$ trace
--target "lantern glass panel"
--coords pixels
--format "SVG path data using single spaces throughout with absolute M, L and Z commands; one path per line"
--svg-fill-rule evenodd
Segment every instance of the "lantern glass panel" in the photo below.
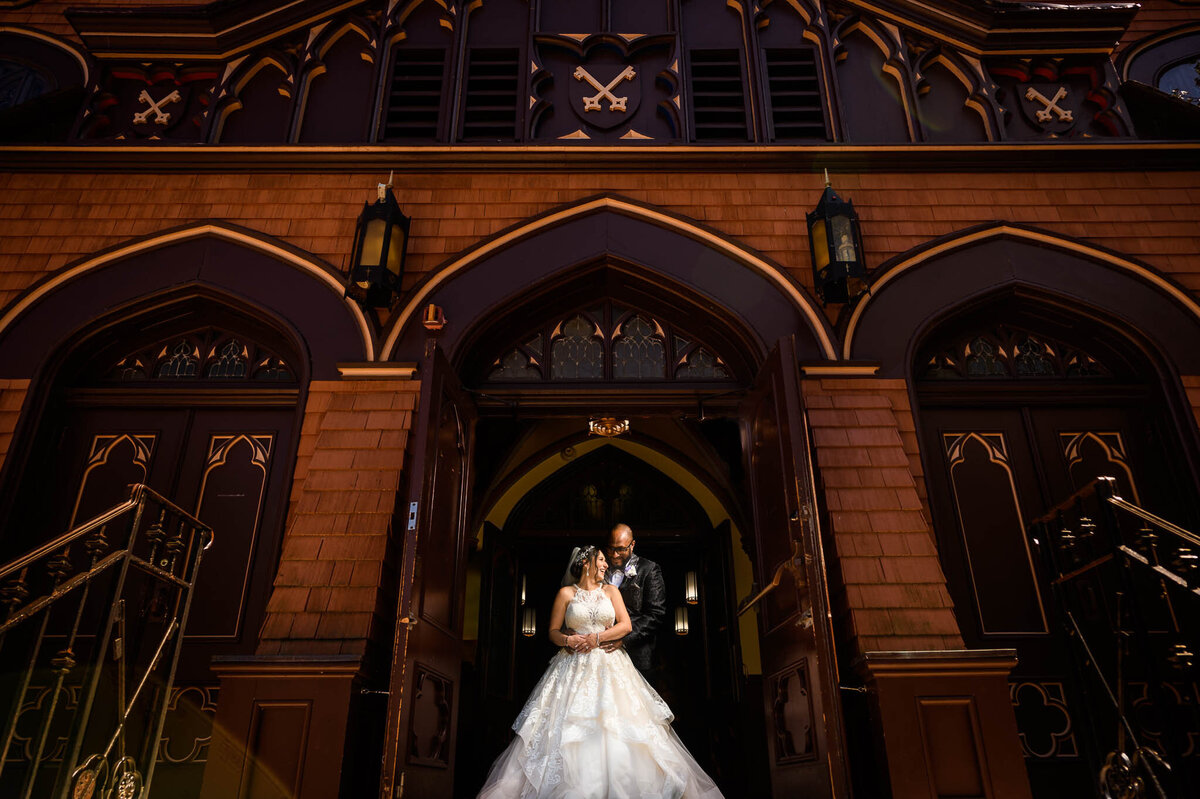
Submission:
M 697 604 L 699 597 L 697 572 L 693 571 L 688 571 L 685 576 L 685 601 L 689 604 Z
M 522 627 L 521 631 L 523 636 L 528 637 L 532 637 L 536 635 L 537 628 L 536 621 L 536 615 L 534 607 L 527 605 L 524 609 L 522 616 Z
M 405 234 L 403 229 L 400 225 L 394 224 L 391 227 L 391 234 L 388 247 L 387 269 L 391 274 L 395 278 L 400 276 L 405 246 Z
M 387 222 L 383 219 L 377 218 L 368 220 L 365 228 L 359 260 L 359 266 L 379 266 L 382 259 L 385 234 L 387 230 Z M 367 283 L 358 283 L 366 289 Z
M 810 234 L 814 255 L 814 269 L 818 271 L 823 270 L 829 263 L 829 252 L 825 221 L 824 219 L 817 219 L 812 224 Z
M 836 260 L 843 262 L 849 262 L 858 260 L 854 239 L 851 218 L 842 214 L 831 219 L 832 238 L 836 256 Z
M 675 613 L 675 631 L 677 635 L 687 635 L 689 632 L 688 615 L 686 607 L 677 607 Z

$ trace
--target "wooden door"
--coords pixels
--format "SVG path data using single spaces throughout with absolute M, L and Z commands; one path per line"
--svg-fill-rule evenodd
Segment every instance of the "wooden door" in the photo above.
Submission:
M 1141 408 L 1134 404 L 1081 405 L 1079 396 L 1036 404 L 1026 402 L 1005 407 L 941 407 L 922 412 L 923 443 L 930 459 L 929 486 L 941 558 L 964 639 L 969 647 L 1017 649 L 1019 660 L 1009 684 L 1031 781 L 1036 796 L 1089 795 L 1097 761 L 1108 749 L 1091 731 L 1116 725 L 1106 707 L 1092 704 L 1081 692 L 1071 653 L 1077 642 L 1065 635 L 1027 528 L 1031 520 L 1100 476 L 1115 476 L 1120 493 L 1136 503 L 1169 501 L 1169 477 L 1161 468 L 1168 461 Z M 1071 585 L 1071 590 L 1087 593 L 1101 626 L 1107 627 L 1116 580 L 1107 568 L 1093 571 Z M 1104 635 L 1089 642 L 1106 663 L 1112 661 L 1111 637 Z
M 807 430 L 803 411 L 794 341 L 784 338 L 768 357 L 742 409 L 753 519 L 757 583 L 763 587 L 779 572 L 779 586 L 763 597 L 758 612 L 771 781 L 773 796 L 838 797 L 848 796 L 843 749 L 837 675 L 823 561 L 814 502 Z
M 458 707 L 461 691 L 463 596 L 465 573 L 473 432 L 476 419 L 474 408 L 439 348 L 433 347 L 420 368 L 423 379 L 412 443 L 407 502 L 399 519 L 403 527 L 397 622 L 391 674 L 382 793 L 385 799 L 395 796 L 452 796 Z

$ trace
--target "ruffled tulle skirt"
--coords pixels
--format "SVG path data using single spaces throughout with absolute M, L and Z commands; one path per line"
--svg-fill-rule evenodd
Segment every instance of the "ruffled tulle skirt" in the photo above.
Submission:
M 562 650 L 552 660 L 513 726 L 517 736 L 493 765 L 479 797 L 485 799 L 720 799 L 721 793 L 696 762 L 670 726 L 674 714 L 640 674 L 622 649 L 607 654 L 598 648 L 584 655 Z

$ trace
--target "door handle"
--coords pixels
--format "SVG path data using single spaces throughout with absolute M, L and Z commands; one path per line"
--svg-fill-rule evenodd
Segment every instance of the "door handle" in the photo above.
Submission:
M 803 575 L 800 563 L 809 559 L 806 555 L 802 556 L 798 542 L 794 538 L 791 542 L 792 551 L 790 557 L 777 568 L 771 580 L 758 594 L 744 602 L 735 615 L 739 618 L 769 593 L 778 587 L 785 571 L 790 572 L 798 584 L 803 584 Z

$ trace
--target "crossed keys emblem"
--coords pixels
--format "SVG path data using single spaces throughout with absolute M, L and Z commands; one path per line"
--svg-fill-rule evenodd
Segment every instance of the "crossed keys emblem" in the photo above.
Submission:
M 632 81 L 636 76 L 636 72 L 633 67 L 627 66 L 605 86 L 600 84 L 583 66 L 578 66 L 573 74 L 576 80 L 585 80 L 599 91 L 595 96 L 583 96 L 583 111 L 601 111 L 601 98 L 606 98 L 609 103 L 609 111 L 626 111 L 628 96 L 618 97 L 613 94 L 613 89 L 624 80 Z
M 1051 121 L 1052 116 L 1057 116 L 1059 122 L 1068 122 L 1073 121 L 1073 112 L 1068 109 L 1063 109 L 1057 103 L 1067 96 L 1067 88 L 1061 85 L 1052 98 L 1048 98 L 1032 86 L 1028 88 L 1025 94 L 1025 99 L 1041 103 L 1044 107 L 1035 113 L 1037 121 L 1043 123 Z
M 145 124 L 150 114 L 154 114 L 154 124 L 165 125 L 170 121 L 171 113 L 161 109 L 169 103 L 182 101 L 182 98 L 178 90 L 174 90 L 169 94 L 157 101 L 154 101 L 148 91 L 143 89 L 138 97 L 138 102 L 145 102 L 148 107 L 143 111 L 134 113 L 132 119 L 133 124 Z

